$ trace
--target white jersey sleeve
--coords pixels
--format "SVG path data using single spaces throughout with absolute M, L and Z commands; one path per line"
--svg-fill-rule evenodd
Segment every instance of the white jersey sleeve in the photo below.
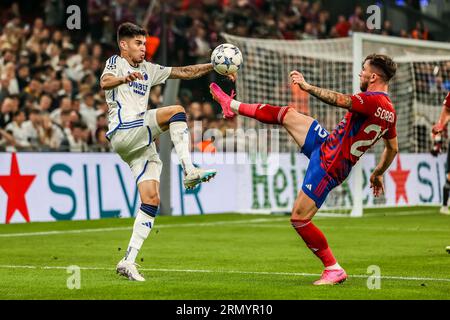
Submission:
M 165 82 L 169 77 L 171 73 L 172 69 L 171 67 L 167 67 L 156 64 L 151 63 L 149 62 L 145 62 L 145 64 L 149 74 L 152 75 L 152 86 L 160 84 Z
M 106 74 L 110 74 L 114 76 L 118 76 L 118 63 L 117 59 L 120 58 L 116 55 L 115 55 L 111 57 L 106 61 L 105 67 L 101 76 L 101 78 Z

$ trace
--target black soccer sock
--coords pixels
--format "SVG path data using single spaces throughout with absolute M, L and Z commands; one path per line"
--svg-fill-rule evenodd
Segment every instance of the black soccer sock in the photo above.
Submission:
M 450 180 L 447 179 L 447 180 L 443 188 L 443 206 L 447 206 L 448 205 L 448 201 L 450 190 Z

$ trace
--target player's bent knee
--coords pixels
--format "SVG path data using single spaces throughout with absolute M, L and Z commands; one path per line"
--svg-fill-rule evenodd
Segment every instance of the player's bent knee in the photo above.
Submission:
M 286 110 L 286 112 L 283 118 L 282 124 L 283 124 L 287 121 L 289 121 L 291 119 L 298 113 L 294 108 L 290 107 Z
M 314 210 L 309 210 L 300 206 L 294 206 L 291 213 L 291 220 L 311 220 L 314 216 L 316 211 Z
M 150 204 L 159 206 L 160 204 L 160 199 L 159 195 L 153 195 L 148 198 L 148 203 L 150 203 Z
M 158 193 L 151 192 L 153 193 L 150 193 L 143 195 L 141 200 L 143 204 L 144 203 L 152 205 L 159 206 L 160 202 L 160 198 Z
M 170 107 L 171 109 L 171 114 L 174 115 L 178 113 L 186 113 L 186 112 L 183 106 L 179 105 L 175 105 Z
M 308 216 L 306 212 L 301 210 L 295 209 L 293 209 L 291 213 L 291 220 L 304 220 L 308 219 Z

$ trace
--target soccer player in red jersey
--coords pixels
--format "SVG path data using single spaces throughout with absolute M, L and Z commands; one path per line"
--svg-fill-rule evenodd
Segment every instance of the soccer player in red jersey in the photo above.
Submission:
M 434 142 L 432 153 L 435 157 L 439 153 L 443 143 L 442 138 L 443 131 L 445 131 L 448 123 L 450 120 L 450 91 L 446 97 L 443 103 L 442 110 L 438 122 L 433 126 L 432 131 L 433 138 Z M 448 201 L 450 190 L 450 143 L 447 152 L 447 171 L 446 182 L 443 188 L 443 204 L 440 210 L 440 213 L 448 215 L 450 214 L 448 207 Z
M 330 191 L 345 180 L 352 168 L 363 154 L 382 137 L 386 147 L 370 178 L 370 185 L 376 197 L 384 192 L 383 175 L 394 159 L 398 151 L 396 127 L 397 115 L 388 94 L 388 82 L 395 74 L 397 66 L 389 56 L 378 54 L 373 54 L 366 57 L 359 75 L 361 92 L 355 95 L 343 94 L 314 86 L 306 82 L 302 74 L 296 70 L 290 73 L 291 80 L 303 90 L 328 104 L 348 110 L 347 114 L 330 134 L 314 119 L 298 112 L 288 106 L 281 107 L 264 104 L 250 104 L 239 102 L 223 92 L 217 84 L 211 83 L 210 89 L 212 96 L 221 105 L 225 118 L 232 118 L 237 114 L 256 119 L 264 123 L 282 125 L 300 146 L 302 151 L 310 160 L 301 189 L 292 209 L 291 218 L 292 226 L 310 249 L 322 262 L 325 268 L 320 279 L 314 282 L 315 285 L 330 285 L 340 283 L 347 279 L 347 273 L 338 263 L 329 247 L 325 236 L 311 221 Z

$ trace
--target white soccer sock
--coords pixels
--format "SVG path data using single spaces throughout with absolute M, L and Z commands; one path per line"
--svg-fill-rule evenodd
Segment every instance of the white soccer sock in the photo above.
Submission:
M 137 214 L 134 222 L 133 231 L 129 244 L 125 258 L 125 260 L 129 261 L 134 263 L 138 253 L 141 248 L 143 243 L 148 236 L 153 226 L 154 220 L 155 218 L 150 216 L 145 213 L 140 209 Z
M 239 110 L 240 103 L 241 104 L 242 103 L 236 100 L 232 99 L 232 102 L 231 100 L 230 106 L 233 112 L 237 114 L 239 114 L 238 110 Z
M 189 131 L 186 122 L 182 121 L 177 121 L 175 122 L 171 122 L 169 126 L 170 133 L 172 142 L 173 142 L 175 149 L 181 165 L 185 173 L 188 174 L 194 167 L 192 163 L 191 157 L 189 149 L 190 137 Z
M 339 270 L 343 268 L 336 262 L 334 265 L 326 267 L 325 270 Z

